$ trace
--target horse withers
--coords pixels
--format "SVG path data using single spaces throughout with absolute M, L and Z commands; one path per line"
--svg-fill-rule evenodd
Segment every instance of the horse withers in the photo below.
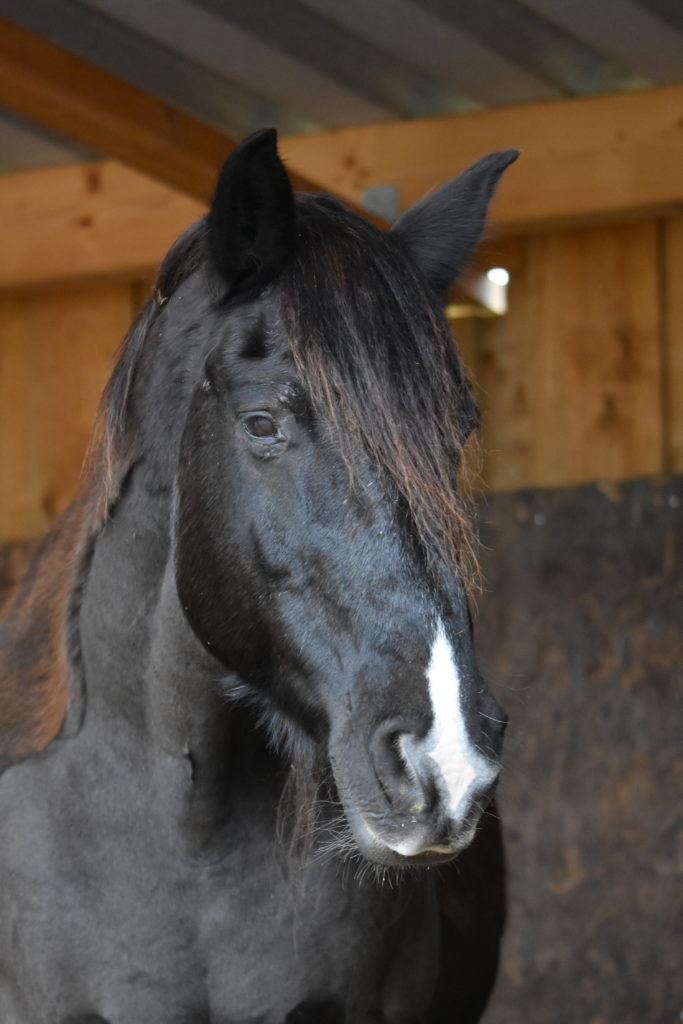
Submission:
M 4 1024 L 221 1024 L 471 1022 L 479 1019 L 494 979 L 504 914 L 501 842 L 491 800 L 500 766 L 504 716 L 475 667 L 466 592 L 471 523 L 454 483 L 463 447 L 477 420 L 476 406 L 442 313 L 443 296 L 479 241 L 489 198 L 515 151 L 491 154 L 403 215 L 389 233 L 381 231 L 328 196 L 293 195 L 271 131 L 264 130 L 237 147 L 221 172 L 209 215 L 174 244 L 161 269 L 155 293 L 132 327 L 105 393 L 78 497 L 41 545 L 0 622 L 0 1018 Z

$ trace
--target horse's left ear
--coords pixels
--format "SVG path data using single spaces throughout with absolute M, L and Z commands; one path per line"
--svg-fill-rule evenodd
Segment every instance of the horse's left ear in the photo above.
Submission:
M 468 263 L 482 236 L 488 206 L 502 173 L 519 155 L 518 150 L 510 149 L 490 154 L 469 167 L 457 177 L 407 210 L 395 223 L 392 230 L 401 240 L 433 288 L 440 294 L 445 294 L 459 274 Z
M 286 172 L 277 152 L 277 135 L 275 129 L 265 129 L 251 135 L 234 149 L 221 170 L 208 217 L 210 245 L 216 266 L 231 290 L 251 290 L 265 286 L 275 275 L 289 253 L 293 240 L 294 206 L 292 189 Z

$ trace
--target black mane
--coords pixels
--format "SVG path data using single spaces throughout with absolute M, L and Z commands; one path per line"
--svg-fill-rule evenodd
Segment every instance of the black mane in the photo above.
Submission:
M 398 238 L 380 230 L 327 197 L 298 196 L 297 238 L 294 254 L 284 268 L 280 281 L 287 331 L 295 361 L 317 410 L 337 428 L 351 466 L 354 450 L 365 449 L 393 483 L 406 506 L 424 548 L 451 565 L 467 566 L 472 552 L 469 526 L 470 518 L 455 485 L 465 441 L 478 423 L 478 409 L 443 313 L 441 298 L 433 294 L 407 257 Z

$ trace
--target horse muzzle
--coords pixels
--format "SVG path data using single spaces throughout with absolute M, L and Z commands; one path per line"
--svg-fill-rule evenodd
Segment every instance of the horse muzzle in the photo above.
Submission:
M 449 742 L 431 732 L 426 736 L 420 736 L 406 728 L 405 723 L 394 720 L 383 723 L 372 735 L 366 757 L 362 759 L 356 745 L 353 758 L 332 758 L 338 793 L 358 847 L 366 858 L 376 863 L 392 865 L 432 865 L 451 859 L 467 847 L 473 840 L 479 820 L 492 799 L 499 773 L 499 763 L 485 757 L 469 742 Z

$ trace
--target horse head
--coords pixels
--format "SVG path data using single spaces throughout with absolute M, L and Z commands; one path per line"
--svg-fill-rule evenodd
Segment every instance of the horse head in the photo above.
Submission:
M 210 267 L 169 297 L 165 315 L 170 328 L 190 307 L 201 352 L 181 440 L 176 481 L 174 552 L 177 587 L 184 613 L 198 638 L 239 681 L 234 693 L 258 705 L 276 740 L 290 749 L 316 748 L 331 767 L 339 799 L 360 852 L 378 863 L 431 862 L 452 856 L 469 843 L 499 775 L 504 715 L 476 669 L 461 555 L 468 527 L 458 500 L 455 479 L 462 446 L 477 420 L 476 407 L 441 311 L 442 297 L 480 238 L 489 199 L 514 150 L 490 155 L 403 215 L 389 233 L 381 232 L 328 197 L 294 196 L 275 147 L 275 132 L 254 135 L 232 154 L 221 174 L 203 238 Z M 198 319 L 197 288 L 214 295 Z

